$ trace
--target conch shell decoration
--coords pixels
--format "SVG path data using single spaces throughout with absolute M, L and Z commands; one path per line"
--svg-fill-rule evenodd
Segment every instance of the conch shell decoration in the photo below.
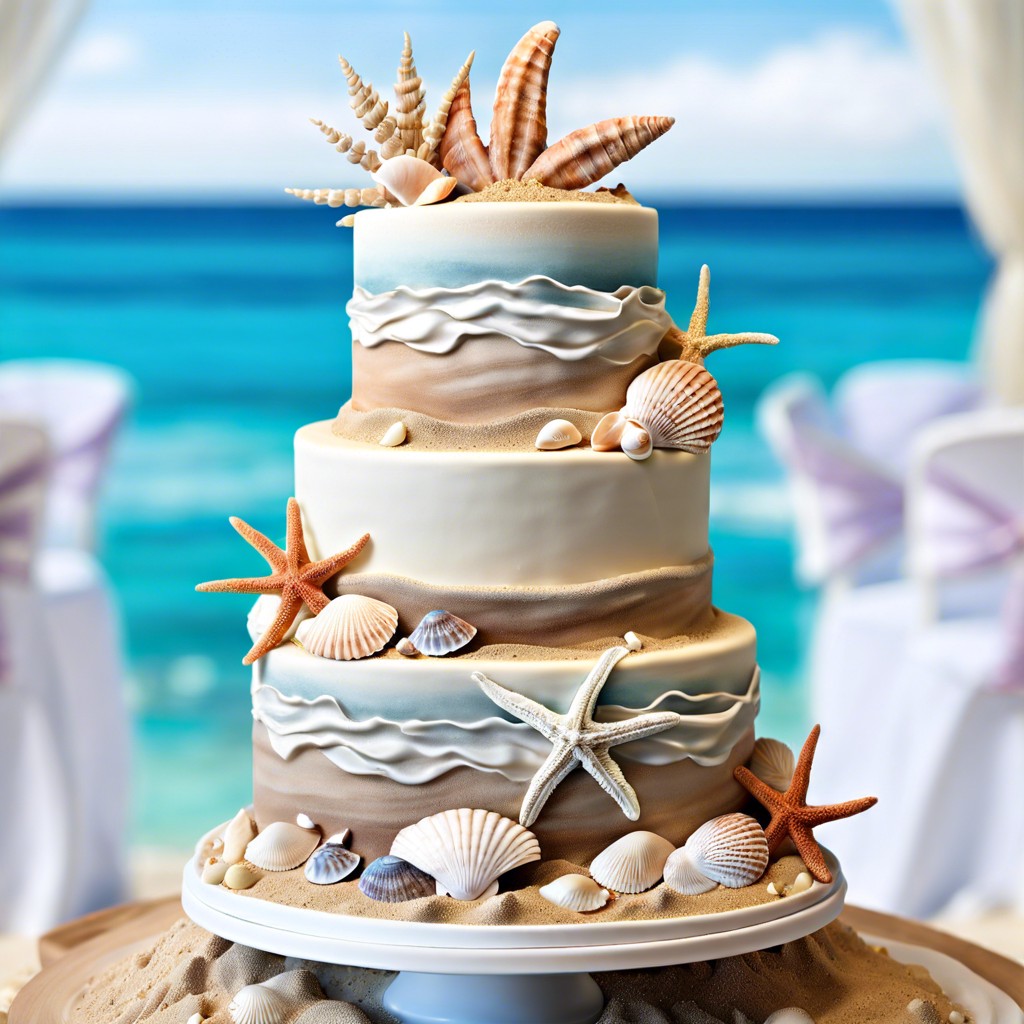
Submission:
M 719 349 L 745 344 L 777 345 L 778 339 L 771 334 L 753 333 L 706 335 L 709 310 L 710 272 L 706 264 L 701 270 L 696 303 L 686 332 L 672 326 L 663 340 L 661 348 L 678 349 L 678 357 L 657 364 L 635 377 L 627 389 L 625 406 L 621 410 L 609 413 L 600 420 L 592 432 L 591 447 L 599 451 L 611 451 L 617 448 L 636 461 L 648 458 L 655 447 L 674 448 L 693 454 L 705 454 L 721 432 L 724 415 L 721 393 L 714 378 L 703 366 L 706 356 Z

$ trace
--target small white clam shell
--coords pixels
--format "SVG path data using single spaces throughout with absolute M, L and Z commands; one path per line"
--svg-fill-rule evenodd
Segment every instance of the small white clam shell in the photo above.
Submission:
M 632 894 L 642 892 L 654 886 L 661 879 L 666 862 L 674 848 L 672 843 L 657 834 L 647 831 L 636 831 L 627 834 L 614 842 L 594 858 L 590 866 L 590 875 L 601 885 L 615 892 Z
M 770 738 L 758 738 L 748 764 L 749 769 L 757 778 L 773 788 L 784 792 L 790 785 L 795 767 L 795 757 L 792 750 L 785 744 L 778 740 Z
M 247 628 L 251 639 L 255 642 L 261 637 L 277 616 L 280 606 L 280 597 L 272 594 L 259 595 L 248 614 L 247 621 Z M 295 635 L 298 627 L 302 621 L 310 617 L 310 611 L 303 605 L 284 635 L 283 640 L 291 640 Z
M 413 205 L 430 183 L 442 177 L 441 172 L 427 161 L 408 155 L 397 155 L 382 162 L 381 166 L 371 174 L 372 178 L 405 206 Z
M 653 366 L 636 377 L 629 385 L 622 413 L 630 420 L 636 421 L 649 433 L 654 447 L 675 448 L 695 454 L 707 452 L 721 431 L 723 420 L 722 396 L 714 377 L 700 364 L 679 360 L 670 360 Z
M 273 822 L 260 832 L 245 850 L 245 858 L 256 867 L 271 871 L 285 871 L 293 869 L 304 863 L 320 842 L 320 833 L 315 828 L 311 829 L 289 822 Z
M 620 411 L 616 411 L 607 414 L 598 422 L 591 434 L 591 447 L 596 451 L 611 451 L 619 448 L 620 440 L 627 421 Z
M 396 421 L 384 433 L 378 443 L 382 447 L 397 447 L 404 443 L 407 438 L 407 429 L 404 421 Z
M 361 860 L 360 856 L 354 853 L 339 843 L 329 841 L 313 853 L 305 865 L 304 873 L 309 882 L 319 885 L 332 885 L 345 879 L 355 871 Z
M 443 610 L 435 610 L 427 613 L 410 635 L 409 640 L 418 652 L 431 656 L 442 656 L 460 649 L 470 642 L 477 633 L 477 628 L 455 615 Z
M 610 898 L 610 892 L 586 875 L 570 874 L 561 877 L 539 889 L 539 894 L 549 902 L 561 907 L 583 913 L 595 911 L 605 906 Z
M 654 445 L 651 434 L 645 427 L 633 420 L 628 420 L 624 427 L 620 440 L 620 446 L 625 454 L 635 461 L 641 461 L 649 458 L 653 451 Z
M 562 449 L 578 445 L 582 440 L 582 435 L 579 429 L 570 421 L 563 419 L 554 419 L 545 424 L 538 433 L 534 446 L 539 450 L 550 451 Z
M 514 868 L 540 859 L 540 846 L 534 834 L 518 823 L 489 810 L 462 808 L 431 815 L 400 831 L 392 844 L 391 854 L 407 861 L 436 879 L 443 891 L 458 900 L 476 900 L 502 875 Z
M 701 826 L 688 838 L 682 849 L 697 872 L 715 882 L 730 888 L 740 888 L 754 883 L 762 877 L 768 865 L 769 856 L 767 840 L 763 829 L 755 819 L 740 813 L 729 813 L 715 818 Z M 669 881 L 669 866 L 666 866 L 666 881 Z
M 234 1024 L 284 1024 L 297 1008 L 293 1002 L 273 989 L 261 984 L 247 985 L 238 991 L 230 1003 L 228 1009 Z
M 800 872 L 792 884 L 786 888 L 786 895 L 795 895 L 808 890 L 813 886 L 813 877 L 807 872 Z
M 355 660 L 367 657 L 381 650 L 395 633 L 398 623 L 398 613 L 393 607 L 381 601 L 358 594 L 345 594 L 334 599 L 315 617 L 302 623 L 297 633 L 297 638 L 308 652 L 318 656 L 335 660 Z
M 236 864 L 244 858 L 246 848 L 256 835 L 256 828 L 247 809 L 241 808 L 227 826 L 223 834 L 223 848 L 221 859 L 229 865 Z
M 416 657 L 419 653 L 409 638 L 405 637 L 396 642 L 396 650 L 405 657 Z
M 204 864 L 201 875 L 201 879 L 205 884 L 218 885 L 222 883 L 229 868 L 229 865 L 222 861 L 215 858 L 211 858 Z
M 260 876 L 243 863 L 237 863 L 229 867 L 224 877 L 223 884 L 232 890 L 242 890 L 250 888 L 258 881 Z
M 196 1012 L 189 1018 L 186 1024 L 203 1024 L 204 1020 L 200 1012 Z
M 702 894 L 716 888 L 718 883 L 711 879 L 699 870 L 690 851 L 684 846 L 677 849 L 669 856 L 664 869 L 665 884 L 674 891 L 690 896 Z

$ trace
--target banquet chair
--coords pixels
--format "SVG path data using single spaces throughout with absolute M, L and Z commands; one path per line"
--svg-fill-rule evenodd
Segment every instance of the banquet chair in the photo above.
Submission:
M 0 409 L 7 415 L 19 415 L 42 421 L 49 432 L 54 461 L 47 505 L 44 544 L 49 547 L 68 547 L 93 550 L 96 538 L 96 505 L 100 484 L 108 464 L 112 445 L 126 410 L 132 389 L 128 376 L 114 367 L 85 361 L 28 359 L 8 361 L 0 365 Z
M 871 737 L 874 759 L 884 766 L 876 776 L 879 804 L 860 826 L 846 830 L 837 851 L 856 880 L 852 893 L 860 903 L 915 916 L 984 909 L 1014 903 L 1024 907 L 1024 803 L 1019 796 L 1019 780 L 1024 777 L 1024 410 L 990 410 L 948 418 L 923 431 L 912 458 L 908 478 L 908 561 L 911 583 L 919 593 L 919 624 L 892 673 L 887 699 L 873 703 L 874 729 L 844 743 L 849 758 Z
M 56 666 L 53 662 L 42 598 L 34 582 L 32 569 L 43 524 L 45 494 L 51 466 L 48 436 L 39 423 L 0 418 L 0 822 L 0 931 L 36 932 L 65 915 L 66 880 L 73 869 L 76 818 L 72 798 L 70 759 L 60 741 L 64 712 Z

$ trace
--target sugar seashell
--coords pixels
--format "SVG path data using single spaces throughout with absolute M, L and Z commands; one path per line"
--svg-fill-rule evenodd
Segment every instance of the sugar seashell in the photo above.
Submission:
M 432 205 L 444 201 L 460 186 L 458 180 L 451 176 L 443 176 L 429 183 L 424 189 L 413 205 L 418 206 Z
M 307 860 L 320 841 L 320 835 L 318 829 L 304 827 L 296 823 L 284 822 L 273 822 L 260 832 L 245 850 L 245 858 L 256 867 L 271 871 L 285 871 L 294 869 Z
M 431 815 L 400 831 L 392 844 L 391 852 L 431 875 L 448 894 L 459 900 L 477 900 L 497 878 L 514 868 L 540 859 L 540 846 L 534 834 L 517 822 L 489 810 L 462 808 Z
M 535 441 L 535 447 L 539 450 L 557 450 L 578 445 L 582 440 L 582 435 L 578 428 L 570 421 L 563 419 L 556 419 L 550 421 L 542 427 Z
M 395 100 L 395 117 L 405 153 L 417 151 L 423 141 L 422 131 L 425 111 L 424 92 L 422 81 L 416 70 L 409 33 L 405 32 L 403 49 L 398 70 L 397 80 L 394 87 Z
M 570 874 L 561 877 L 539 889 L 539 894 L 549 902 L 561 907 L 583 913 L 595 911 L 605 906 L 610 898 L 610 892 L 586 875 Z
M 317 828 L 316 824 L 313 821 L 307 814 L 300 812 L 296 817 L 296 824 L 301 828 L 309 830 L 313 830 Z
M 278 595 L 267 594 L 259 596 L 250 610 L 247 619 L 247 628 L 252 641 L 256 642 L 270 626 L 274 621 L 280 609 L 280 599 Z M 282 640 L 288 640 L 294 637 L 299 624 L 310 616 L 310 612 L 304 604 L 283 636 Z
M 449 612 L 442 610 L 435 610 L 427 613 L 410 635 L 409 640 L 418 652 L 432 656 L 442 656 L 457 650 L 469 643 L 477 633 L 477 629 L 469 623 Z
M 625 646 L 632 652 L 637 652 L 641 650 L 643 646 L 642 642 L 635 632 L 631 631 L 627 631 L 624 635 Z
M 732 813 L 715 818 L 701 826 L 689 837 L 683 847 L 671 856 L 665 870 L 665 881 L 674 889 L 673 879 L 678 878 L 692 884 L 693 879 L 687 860 L 697 873 L 729 888 L 740 888 L 752 884 L 762 877 L 767 868 L 769 857 L 767 840 L 763 829 L 755 819 L 740 813 Z
M 795 767 L 795 758 L 793 752 L 786 744 L 772 738 L 758 738 L 747 767 L 759 780 L 784 793 L 790 785 Z
M 792 884 L 786 888 L 786 895 L 795 895 L 808 890 L 812 887 L 814 879 L 807 871 L 799 873 Z
M 223 884 L 232 890 L 244 890 L 250 888 L 258 881 L 260 876 L 243 863 L 230 865 L 224 877 Z
M 407 438 L 407 429 L 404 421 L 396 421 L 385 432 L 378 443 L 384 447 L 396 447 L 404 443 Z
M 572 132 L 540 154 L 522 176 L 523 180 L 537 179 L 547 186 L 569 190 L 581 189 L 595 182 L 623 162 L 630 159 L 670 129 L 674 123 L 674 117 L 630 116 L 604 120 Z
M 763 1024 L 815 1024 L 814 1020 L 807 1012 L 800 1008 L 796 1007 L 787 1007 L 774 1012 L 766 1020 Z
M 620 838 L 595 857 L 590 866 L 590 874 L 600 884 L 615 892 L 628 893 L 639 893 L 654 886 L 661 878 L 666 862 L 674 849 L 673 844 L 657 834 L 647 831 L 635 831 Z
M 379 600 L 356 594 L 346 594 L 332 600 L 317 616 L 302 623 L 296 637 L 310 654 L 335 660 L 354 660 L 366 657 L 381 650 L 395 633 L 398 623 L 398 613 L 393 607 Z
M 231 1001 L 228 1008 L 233 1024 L 284 1024 L 297 1008 L 292 1001 L 273 989 L 260 983 L 246 986 L 239 990 Z
M 635 461 L 643 461 L 651 455 L 654 445 L 651 434 L 640 424 L 632 420 L 627 420 L 620 438 L 620 445 L 624 453 Z
M 213 858 L 209 858 L 202 868 L 201 879 L 205 884 L 218 885 L 223 882 L 229 867 L 224 861 Z
M 306 879 L 316 885 L 330 885 L 341 881 L 353 873 L 360 862 L 361 858 L 341 844 L 328 839 L 328 842 L 315 851 L 306 863 L 304 871 Z
M 626 418 L 619 410 L 607 414 L 598 422 L 591 434 L 591 447 L 596 451 L 611 451 L 619 448 L 621 437 L 627 422 Z
M 470 78 L 468 73 L 456 92 L 450 108 L 446 127 L 438 148 L 443 166 L 450 174 L 475 191 L 481 191 L 494 181 L 486 149 L 479 137 L 471 103 Z
M 358 189 L 341 189 L 321 188 L 317 189 L 285 188 L 285 193 L 301 199 L 311 201 L 318 205 L 327 205 L 332 208 L 365 206 L 384 207 L 388 202 L 388 196 L 385 190 L 379 187 Z
M 427 161 L 408 155 L 398 155 L 384 161 L 371 177 L 405 206 L 413 206 L 429 184 L 442 177 L 441 172 Z
M 546 95 L 549 70 L 559 30 L 553 22 L 545 21 L 531 28 L 512 49 L 501 70 L 496 90 L 487 152 L 495 181 L 518 179 L 546 148 L 547 129 L 546 116 Z
M 777 896 L 784 896 L 785 894 L 784 890 L 780 891 L 776 885 L 774 881 L 769 883 L 767 887 L 767 891 L 770 895 Z
M 710 878 L 699 869 L 690 850 L 683 846 L 672 853 L 665 864 L 664 871 L 665 884 L 672 890 L 687 896 L 699 895 L 717 887 L 718 883 Z
M 445 132 L 451 107 L 456 94 L 469 74 L 475 55 L 473 50 L 459 70 L 441 100 L 434 116 L 424 128 L 424 139 L 428 146 L 428 153 L 426 158 L 436 165 L 440 164 L 440 159 L 436 151 L 441 139 Z
M 500 890 L 499 881 L 496 879 L 475 899 L 480 900 L 485 900 L 497 895 Z M 444 884 L 437 880 L 435 887 L 436 895 L 444 897 L 452 898 L 452 895 Z
M 244 858 L 246 848 L 256 835 L 256 828 L 247 810 L 243 808 L 239 811 L 226 828 L 223 834 L 223 850 L 221 859 L 228 865 L 236 864 Z
M 200 1013 L 196 1012 L 189 1018 L 186 1024 L 204 1024 L 204 1019 Z
M 401 902 L 435 895 L 436 891 L 435 881 L 430 875 L 397 856 L 385 855 L 369 863 L 364 870 L 359 880 L 359 890 L 370 898 L 382 902 Z
M 674 448 L 695 454 L 706 453 L 721 431 L 724 416 L 721 392 L 714 377 L 700 364 L 678 360 L 672 360 L 657 364 L 635 377 L 627 389 L 623 414 L 647 430 L 655 447 Z
M 416 657 L 419 653 L 409 638 L 401 638 L 396 644 L 396 650 L 405 657 Z

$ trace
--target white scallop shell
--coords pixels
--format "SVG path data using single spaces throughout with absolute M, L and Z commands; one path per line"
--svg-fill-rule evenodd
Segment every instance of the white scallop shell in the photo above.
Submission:
M 673 853 L 665 867 L 665 880 L 670 887 L 686 894 L 705 891 L 720 883 L 729 888 L 740 888 L 754 883 L 762 877 L 768 865 L 769 855 L 767 841 L 763 829 L 755 819 L 740 813 L 732 813 L 715 818 L 701 826 L 689 837 L 683 847 Z M 712 883 L 701 890 L 699 876 L 705 877 Z
M 342 881 L 352 873 L 360 863 L 361 857 L 339 843 L 329 841 L 313 853 L 305 865 L 304 873 L 309 882 L 319 885 L 330 885 Z
M 410 635 L 409 642 L 421 653 L 432 656 L 441 656 L 462 648 L 471 641 L 477 632 L 477 628 L 455 615 L 443 610 L 434 610 L 426 614 Z
M 273 594 L 265 594 L 259 596 L 248 613 L 247 620 L 247 629 L 253 642 L 257 641 L 274 621 L 280 608 L 280 596 Z M 302 621 L 310 617 L 311 612 L 303 605 L 286 631 L 282 639 L 289 640 L 295 636 L 298 627 Z
M 404 421 L 396 421 L 387 429 L 378 442 L 379 445 L 385 447 L 397 447 L 404 443 L 407 438 L 407 429 Z
M 616 411 L 607 414 L 598 422 L 591 434 L 590 444 L 595 451 L 611 451 L 618 448 L 624 427 L 627 421 L 620 411 Z
M 672 843 L 657 834 L 647 831 L 636 831 L 627 834 L 614 842 L 594 858 L 590 866 L 590 874 L 600 884 L 615 892 L 626 893 L 639 893 L 653 887 L 661 878 L 667 860 L 674 848 Z
M 650 433 L 654 446 L 680 449 L 692 453 L 705 453 L 720 433 L 723 421 L 722 397 L 715 378 L 701 365 L 681 360 L 673 360 L 656 364 L 633 379 L 626 392 L 626 404 L 621 412 L 629 419 L 637 421 Z
M 718 883 L 709 878 L 698 869 L 689 850 L 684 846 L 675 850 L 669 857 L 664 867 L 664 881 L 669 888 L 681 894 L 690 896 L 702 894 L 716 888 Z
M 781 741 L 769 738 L 759 738 L 756 742 L 748 766 L 749 770 L 760 780 L 775 789 L 785 792 L 791 783 L 796 761 L 792 750 Z
M 346 594 L 332 600 L 317 616 L 302 623 L 297 633 L 297 638 L 308 652 L 318 656 L 335 660 L 354 660 L 366 657 L 381 650 L 395 633 L 398 623 L 398 613 L 393 607 L 381 601 L 358 594 Z
M 392 844 L 391 854 L 400 857 L 434 877 L 448 894 L 459 900 L 478 899 L 498 877 L 514 868 L 540 859 L 540 847 L 535 835 L 517 822 L 489 810 L 462 808 L 431 815 L 400 831 Z
M 646 427 L 630 418 L 625 424 L 620 439 L 620 445 L 624 453 L 635 461 L 642 461 L 651 456 L 654 446 L 653 437 Z
M 610 892 L 586 875 L 570 874 L 561 877 L 539 889 L 539 894 L 549 902 L 561 907 L 583 913 L 598 910 L 606 905 L 610 897 Z
M 297 1008 L 292 1002 L 276 991 L 261 984 L 246 985 L 239 990 L 231 1001 L 228 1009 L 234 1024 L 284 1024 Z
M 306 828 L 290 822 L 273 822 L 260 832 L 245 850 L 245 859 L 257 867 L 271 871 L 285 871 L 293 869 L 305 862 L 320 843 L 320 830 Z
M 582 435 L 579 429 L 570 421 L 563 419 L 554 419 L 545 424 L 538 433 L 534 446 L 539 450 L 552 451 L 574 446 L 579 444 L 582 440 Z
M 430 163 L 410 155 L 397 155 L 382 162 L 380 167 L 372 173 L 371 177 L 405 206 L 413 206 L 430 183 L 442 177 L 441 172 Z
M 256 835 L 256 828 L 247 809 L 242 808 L 227 826 L 223 834 L 223 848 L 221 859 L 229 865 L 236 864 L 244 858 L 246 848 Z

